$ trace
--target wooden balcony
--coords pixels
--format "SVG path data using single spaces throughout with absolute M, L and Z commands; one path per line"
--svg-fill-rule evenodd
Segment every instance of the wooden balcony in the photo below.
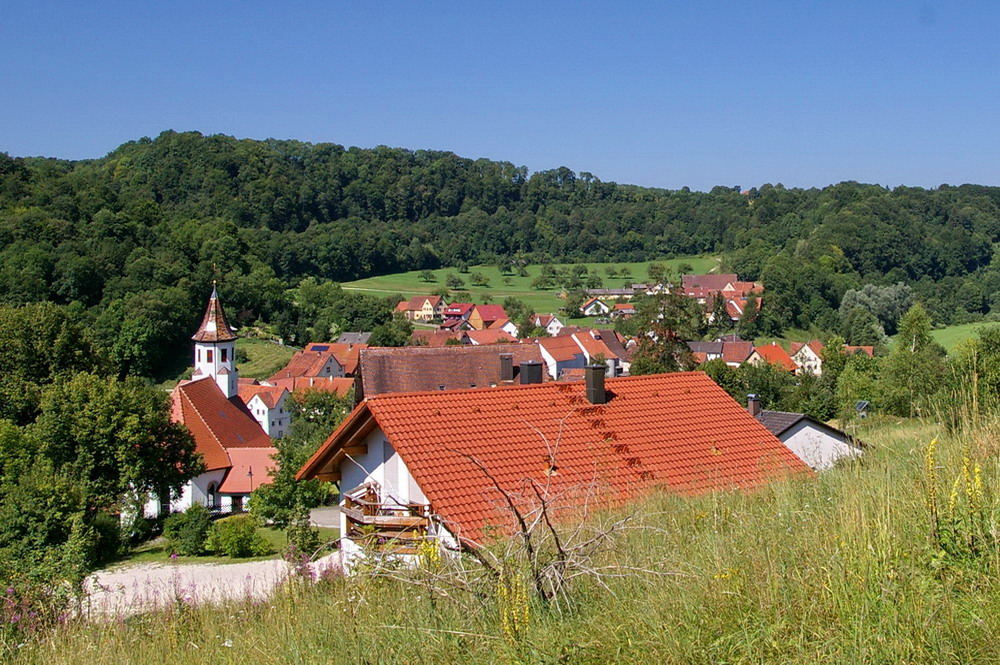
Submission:
M 347 520 L 347 536 L 365 548 L 398 553 L 415 553 L 417 544 L 426 538 L 430 524 L 430 507 L 425 504 L 399 502 L 393 496 L 383 495 L 378 483 L 370 482 L 345 492 L 341 509 Z

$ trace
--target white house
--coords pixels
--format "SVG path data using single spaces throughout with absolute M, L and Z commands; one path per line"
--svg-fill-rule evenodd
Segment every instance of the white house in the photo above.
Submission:
M 225 513 L 242 511 L 251 492 L 262 484 L 271 482 L 269 471 L 275 467 L 273 456 L 276 452 L 271 439 L 254 417 L 238 394 L 239 380 L 234 356 L 236 335 L 228 323 L 214 287 L 203 320 L 193 339 L 195 343 L 195 371 L 191 380 L 181 382 L 171 393 L 171 419 L 186 426 L 194 438 L 197 452 L 202 456 L 206 471 L 187 483 L 179 496 L 170 497 L 164 493 L 148 502 L 144 512 L 150 517 L 185 510 L 194 503 L 200 503 L 212 510 Z
M 818 340 L 813 340 L 807 343 L 803 343 L 793 342 L 791 346 L 791 358 L 797 367 L 796 374 L 803 374 L 807 373 L 817 376 L 821 376 L 823 360 L 822 359 L 823 344 Z
M 557 316 L 553 314 L 535 314 L 532 321 L 532 325 L 544 329 L 549 336 L 557 336 L 565 326 Z
M 272 439 L 281 438 L 289 432 L 291 415 L 288 409 L 290 396 L 289 391 L 283 387 L 254 383 L 252 384 L 240 384 L 239 389 L 240 397 L 246 405 L 251 414 L 261 427 Z
M 804 462 L 815 470 L 824 470 L 832 467 L 841 459 L 857 457 L 863 453 L 862 445 L 858 440 L 843 432 L 805 414 L 776 411 L 760 410 L 759 401 L 752 394 L 748 399 L 748 410 L 773 434 Z
M 427 540 L 446 548 L 471 549 L 511 533 L 516 526 L 503 498 L 513 496 L 530 503 L 532 494 L 523 492 L 529 486 L 547 494 L 560 512 L 592 504 L 617 505 L 656 488 L 687 495 L 722 489 L 754 487 L 792 473 L 811 473 L 806 465 L 703 373 L 692 372 L 605 379 L 603 365 L 585 367 L 585 381 L 574 383 L 547 382 L 471 389 L 379 394 L 363 400 L 299 471 L 296 477 L 341 483 L 341 545 L 346 565 L 371 551 L 412 557 Z
M 581 307 L 581 311 L 587 316 L 600 316 L 608 314 L 611 310 L 610 306 L 602 300 L 596 297 L 588 299 Z

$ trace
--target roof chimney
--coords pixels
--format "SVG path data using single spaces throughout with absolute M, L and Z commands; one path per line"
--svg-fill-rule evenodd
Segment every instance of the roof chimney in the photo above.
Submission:
M 500 363 L 500 374 L 499 378 L 501 382 L 512 382 L 514 378 L 513 365 L 513 354 L 509 353 L 503 353 L 499 355 Z
M 536 361 L 525 361 L 520 364 L 520 382 L 522 385 L 531 384 L 538 384 L 542 383 L 542 366 L 540 362 Z
M 758 395 L 754 394 L 748 394 L 747 399 L 747 409 L 751 416 L 757 417 L 761 413 L 761 406 L 760 401 Z
M 585 367 L 585 372 L 586 394 L 588 401 L 593 404 L 605 404 L 607 400 L 605 388 L 605 376 L 606 366 L 601 364 L 592 364 Z

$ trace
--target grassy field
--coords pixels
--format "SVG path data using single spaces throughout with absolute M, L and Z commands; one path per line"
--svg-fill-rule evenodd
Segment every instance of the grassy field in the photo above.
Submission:
M 266 378 L 271 376 L 280 369 L 285 366 L 297 349 L 287 346 L 280 345 L 268 340 L 254 339 L 241 339 L 237 339 L 237 349 L 247 352 L 248 360 L 237 365 L 240 376 L 251 378 Z
M 539 313 L 556 313 L 563 303 L 559 295 L 559 289 L 542 290 L 532 289 L 531 283 L 540 273 L 541 265 L 526 266 L 527 276 L 502 275 L 496 266 L 470 266 L 468 274 L 460 273 L 457 268 L 444 268 L 433 271 L 434 281 L 427 282 L 420 278 L 421 271 L 413 271 L 363 279 L 342 284 L 345 289 L 359 290 L 379 295 L 393 295 L 410 296 L 431 293 L 445 286 L 445 280 L 449 274 L 456 274 L 467 284 L 469 301 L 482 303 L 485 295 L 489 294 L 497 304 L 506 297 L 515 296 Z M 589 270 L 597 272 L 603 279 L 605 287 L 619 287 L 629 283 L 646 281 L 649 262 L 623 263 L 583 263 Z M 695 272 L 707 272 L 718 267 L 718 259 L 714 257 L 683 257 L 675 259 L 656 261 L 675 270 L 682 263 L 690 264 Z M 630 279 L 609 279 L 604 269 L 611 266 L 619 271 L 627 267 L 632 275 Z M 489 286 L 475 286 L 470 283 L 469 276 L 476 272 L 482 273 L 487 279 Z M 553 264 L 559 267 L 571 264 Z
M 73 622 L 13 652 L 10 663 L 57 665 L 85 660 L 91 665 L 178 663 L 193 665 L 251 662 L 260 665 L 283 663 L 662 663 L 693 664 L 1000 663 L 1000 549 L 997 545 L 1000 421 L 973 431 L 948 436 L 931 422 L 879 420 L 857 432 L 870 447 L 864 459 L 813 477 L 778 483 L 752 493 L 732 492 L 693 498 L 658 495 L 639 506 L 614 547 L 593 561 L 608 574 L 599 582 L 592 573 L 572 580 L 561 603 L 545 603 L 504 592 L 488 577 L 465 588 L 445 585 L 446 595 L 428 590 L 442 573 L 400 570 L 375 578 L 361 574 L 312 586 L 292 583 L 268 602 L 250 601 L 218 607 L 179 607 L 122 622 Z M 960 479 L 954 499 L 949 497 L 953 479 L 963 477 L 963 454 L 980 464 L 985 493 L 974 499 L 986 515 L 985 529 L 977 532 L 976 551 L 946 555 L 933 535 L 930 502 L 942 517 L 938 534 L 956 533 L 955 542 L 966 542 L 968 491 Z M 933 460 L 926 464 L 927 445 L 933 435 L 942 435 Z M 517 560 L 509 560 L 509 571 L 518 571 Z
M 257 530 L 271 546 L 271 553 L 258 557 L 235 559 L 225 556 L 179 556 L 174 559 L 170 559 L 170 551 L 164 538 L 160 537 L 139 546 L 113 566 L 117 567 L 145 563 L 159 563 L 170 562 L 174 564 L 229 563 L 271 559 L 280 556 L 287 544 L 286 536 L 284 531 L 266 527 L 262 527 Z M 321 541 L 325 542 L 334 539 L 339 535 L 337 529 L 322 527 L 318 529 Z
M 949 353 L 955 349 L 962 341 L 976 337 L 979 331 L 985 327 L 991 325 L 1000 325 L 1000 323 L 980 322 L 967 324 L 957 325 L 933 330 L 931 334 L 934 339 L 946 349 Z

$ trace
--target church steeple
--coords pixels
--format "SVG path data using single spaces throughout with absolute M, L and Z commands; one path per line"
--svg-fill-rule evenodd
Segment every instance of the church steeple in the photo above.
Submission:
M 213 288 L 205 314 L 200 327 L 192 338 L 195 342 L 219 342 L 232 341 L 237 338 L 233 330 L 229 325 L 218 297 L 216 286 L 213 281 Z
M 237 337 L 227 320 L 213 282 L 213 290 L 202 323 L 192 338 L 195 342 L 195 360 L 194 379 L 211 377 L 228 399 L 234 396 L 238 393 L 238 377 L 235 362 L 235 341 Z

